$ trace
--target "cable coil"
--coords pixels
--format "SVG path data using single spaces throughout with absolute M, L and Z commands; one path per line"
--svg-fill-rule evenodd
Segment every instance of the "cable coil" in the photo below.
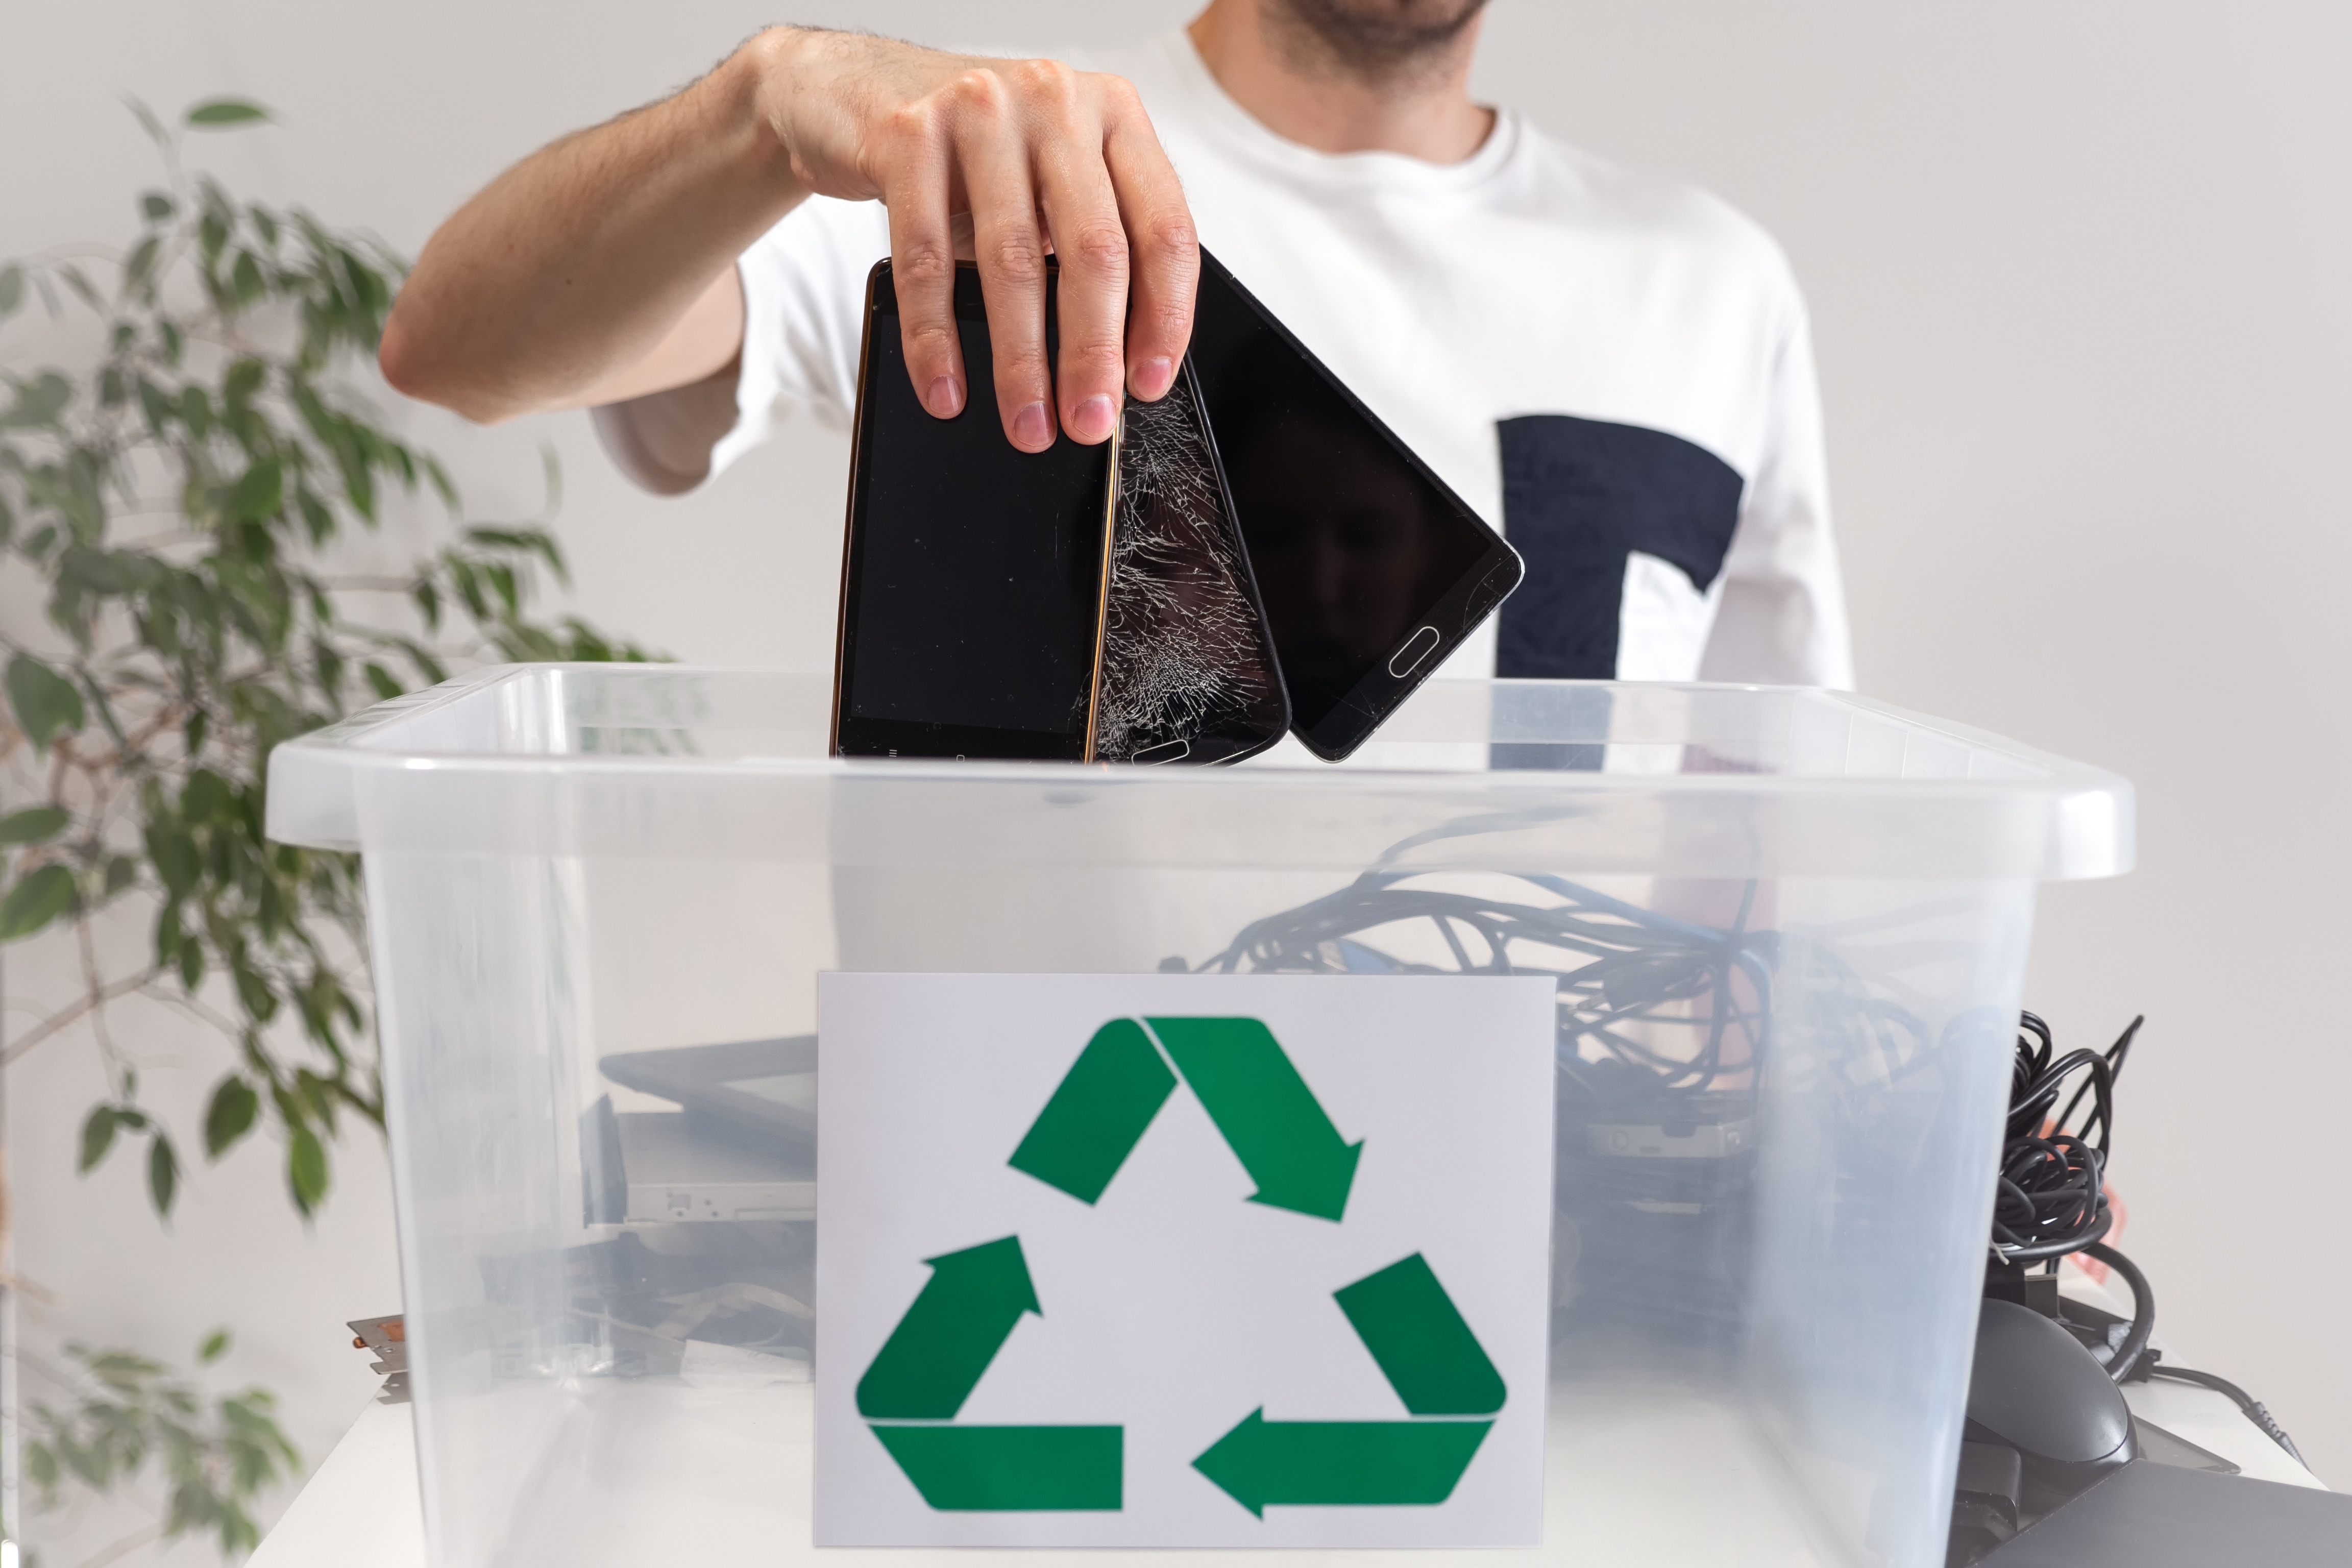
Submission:
M 2084 1250 L 2102 1240 L 2113 1224 L 2104 1181 L 2112 1146 L 2114 1085 L 2145 1017 L 2136 1017 L 2105 1053 L 2079 1049 L 2058 1056 L 2048 1024 L 2031 1011 L 2021 1014 L 2005 1142 L 1998 1180 L 1991 1240 L 1998 1259 L 2021 1266 Z M 2062 1111 L 2052 1112 L 2071 1079 L 2087 1073 Z M 2067 1129 L 2087 1094 L 2093 1106 L 2078 1130 Z

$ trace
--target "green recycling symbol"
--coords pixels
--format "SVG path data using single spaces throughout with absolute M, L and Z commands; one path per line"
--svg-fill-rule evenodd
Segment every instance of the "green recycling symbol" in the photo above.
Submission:
M 1115 1018 L 1095 1033 L 1012 1155 L 1012 1166 L 1090 1205 L 1098 1199 L 1180 1082 L 1191 1089 L 1257 1187 L 1250 1201 L 1337 1223 L 1342 1218 L 1364 1143 L 1346 1143 L 1268 1027 L 1246 1017 Z M 1123 1427 L 1116 1426 L 961 1426 L 950 1424 L 1022 1318 L 1043 1312 L 1017 1235 L 925 1260 L 933 1272 L 857 1384 L 857 1411 L 929 1507 L 944 1510 L 1116 1510 L 1123 1507 Z M 1193 1461 L 1193 1468 L 1259 1518 L 1267 1506 L 1436 1505 L 1449 1499 L 1505 1403 L 1504 1381 L 1422 1255 L 1416 1253 L 1334 1291 L 1341 1310 L 1411 1415 L 1408 1420 L 1271 1421 L 1254 1409 Z

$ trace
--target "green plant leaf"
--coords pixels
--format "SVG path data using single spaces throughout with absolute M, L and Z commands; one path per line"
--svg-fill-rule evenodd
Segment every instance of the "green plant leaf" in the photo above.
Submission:
M 175 1197 L 178 1176 L 178 1163 L 175 1152 L 169 1141 L 159 1131 L 151 1138 L 148 1165 L 149 1194 L 159 1215 L 169 1216 Z
M 202 1343 L 196 1352 L 200 1364 L 211 1365 L 220 1360 L 232 1346 L 233 1337 L 229 1330 L 225 1327 L 215 1330 Z
M 68 454 L 64 467 L 65 490 L 60 503 L 75 540 L 85 544 L 95 544 L 103 533 L 107 512 L 104 496 L 106 458 L 95 447 L 77 446 Z
M 314 1131 L 309 1126 L 296 1126 L 289 1142 L 288 1172 L 289 1184 L 297 1207 L 306 1215 L 313 1214 L 328 1191 L 329 1176 L 326 1152 Z
M 71 584 L 95 595 L 113 596 L 152 587 L 160 578 L 161 569 L 152 557 L 142 551 L 100 551 L 78 544 L 69 547 L 60 558 L 57 570 L 59 582 Z
M 258 1023 L 268 1023 L 276 1015 L 278 1005 L 277 994 L 264 976 L 238 955 L 231 954 L 232 977 L 241 1005 L 248 1015 Z
M 231 280 L 234 295 L 239 306 L 248 306 L 262 296 L 266 286 L 257 257 L 250 250 L 240 250 L 232 268 Z
M 96 820 L 20 792 L 0 829 L 0 936 L 23 936 L 152 893 L 152 968 L 194 992 L 225 971 L 236 1068 L 215 1071 L 202 1140 L 215 1159 L 282 1116 L 291 1201 L 306 1214 L 322 1205 L 342 1110 L 383 1124 L 382 1089 L 345 937 L 363 937 L 364 905 L 352 858 L 269 844 L 262 833 L 262 774 L 272 746 L 332 721 L 358 696 L 390 697 L 480 657 L 632 656 L 635 650 L 579 624 L 533 618 L 535 584 L 563 574 L 552 533 L 537 523 L 495 527 L 470 538 L 449 471 L 385 421 L 362 385 L 405 263 L 376 241 L 329 228 L 310 213 L 244 202 L 210 176 L 177 174 L 182 130 L 132 106 L 175 174 L 172 184 L 132 193 L 139 217 L 117 277 L 69 259 L 0 267 L 0 314 L 37 293 L 55 315 L 89 304 L 96 328 L 54 369 L 21 356 L 0 371 L 0 546 L 24 565 L 70 658 L 27 647 L 33 622 L 0 644 L 1 734 L 66 751 L 124 837 L 101 841 Z M 89 1367 L 117 1405 L 142 1408 L 139 1465 L 163 1451 L 193 1457 L 152 1479 L 168 1533 L 200 1528 L 231 1548 L 253 1537 L 253 1490 L 292 1461 L 263 1394 L 214 1402 L 142 1359 L 99 1352 Z M 382 492 L 429 486 L 447 509 L 456 542 L 397 578 L 399 598 L 340 586 L 334 551 L 348 522 L 404 526 Z M 169 1214 L 185 1172 L 174 1142 L 140 1109 L 127 1071 L 86 1133 L 96 1163 L 118 1139 L 144 1138 L 151 1198 Z M 131 1474 L 129 1451 L 39 1427 L 23 1439 L 28 1476 L 48 1453 L 62 1481 Z M 225 98 L 194 106 L 188 126 L 247 127 L 271 118 L 258 103 Z M 288 1010 L 299 1015 L 299 1035 L 270 1027 Z
M 124 293 L 131 293 L 147 282 L 160 252 L 162 237 L 151 235 L 139 241 L 123 266 Z
M 241 476 L 226 499 L 225 506 L 230 516 L 238 521 L 259 521 L 274 516 L 282 505 L 284 469 L 280 461 L 273 458 L 257 460 Z
M 65 377 L 53 371 L 46 372 L 29 382 L 16 382 L 12 405 L 5 413 L 0 413 L 0 428 L 55 428 L 72 398 L 72 385 Z
M 205 1129 L 207 1157 L 216 1161 L 251 1131 L 257 1121 L 260 1100 L 253 1088 L 242 1077 L 225 1077 L 215 1091 L 207 1110 Z
M 64 866 L 53 864 L 42 867 L 16 883 L 0 900 L 0 942 L 23 939 L 41 931 L 73 904 L 77 886 L 72 872 Z
M 268 374 L 268 365 L 258 359 L 247 357 L 237 361 L 230 368 L 224 380 L 224 401 L 233 405 L 247 402 L 264 385 Z
M 52 806 L 36 806 L 0 816 L 0 847 L 29 845 L 46 842 L 63 831 L 71 820 L 69 814 L 63 809 Z
M 226 817 L 234 798 L 231 785 L 222 775 L 209 768 L 199 768 L 192 773 L 182 794 L 180 805 L 184 816 L 192 823 L 206 823 Z
M 424 459 L 423 464 L 427 479 L 446 507 L 453 515 L 459 510 L 460 501 L 457 489 L 443 465 L 434 457 L 427 455 Z
M 62 279 L 71 291 L 94 311 L 103 311 L 104 306 L 97 289 L 78 264 L 68 263 L 56 268 L 56 275 Z
M 161 437 L 166 426 L 173 420 L 176 410 L 165 393 L 151 380 L 142 376 L 137 384 L 139 400 L 151 434 Z
M 110 1151 L 121 1119 L 115 1108 L 102 1104 L 92 1109 L 82 1125 L 77 1173 L 86 1174 L 99 1164 Z
M 202 442 L 209 436 L 214 423 L 214 409 L 209 395 L 205 388 L 192 384 L 184 388 L 181 398 L 181 416 L 194 438 Z
M 87 717 L 82 697 L 73 684 L 30 653 L 18 653 L 10 660 L 5 678 L 7 694 L 18 726 L 37 751 L 47 748 L 54 735 L 79 731 Z
M 273 117 L 266 109 L 248 100 L 225 98 L 205 101 L 191 108 L 185 117 L 185 123 L 191 128 L 221 129 L 269 121 Z
M 298 507 L 312 543 L 322 544 L 336 532 L 334 517 L 328 507 L 309 489 L 305 488 L 297 492 Z
M 147 826 L 145 840 L 149 854 L 171 900 L 176 901 L 191 895 L 204 872 L 203 858 L 193 837 L 185 830 L 169 820 L 153 820 Z

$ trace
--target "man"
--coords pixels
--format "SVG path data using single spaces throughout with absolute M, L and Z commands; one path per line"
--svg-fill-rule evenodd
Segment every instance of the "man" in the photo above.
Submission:
M 1458 675 L 1852 683 L 1806 316 L 1784 258 L 1763 233 L 1711 197 L 1607 166 L 1470 100 L 1466 84 L 1485 0 L 1216 0 L 1182 33 L 1095 62 L 1108 68 L 954 56 L 868 37 L 782 27 L 761 34 L 678 96 L 553 144 L 499 178 L 435 235 L 393 311 L 381 358 L 395 387 L 486 421 L 548 408 L 593 406 L 607 447 L 641 485 L 672 493 L 698 485 L 798 406 L 845 419 L 854 402 L 864 275 L 883 253 L 894 258 L 910 375 L 927 408 L 951 417 L 967 398 L 950 292 L 953 257 L 976 257 L 983 278 L 1006 439 L 1024 450 L 1108 438 L 1124 395 L 1150 401 L 1167 391 L 1189 334 L 1199 237 L 1528 559 L 1524 586 L 1445 668 Z M 1061 266 L 1059 363 L 1046 363 L 1042 258 Z

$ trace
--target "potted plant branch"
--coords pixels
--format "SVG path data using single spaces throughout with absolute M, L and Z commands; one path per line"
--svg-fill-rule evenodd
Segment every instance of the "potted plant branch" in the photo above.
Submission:
M 308 1215 L 327 1195 L 336 1132 L 382 1121 L 355 858 L 268 843 L 262 835 L 267 756 L 281 742 L 482 658 L 599 660 L 646 657 L 577 619 L 547 620 L 530 607 L 539 575 L 564 579 L 564 559 L 545 521 L 471 523 L 443 463 L 400 435 L 364 394 L 403 263 L 380 243 L 293 209 L 243 200 L 182 162 L 184 134 L 261 124 L 260 107 L 226 99 L 197 105 L 173 128 L 135 105 L 164 166 L 163 183 L 137 196 L 138 234 L 119 255 L 78 248 L 0 265 L 0 321 L 38 309 L 90 345 L 79 364 L 26 366 L 0 341 L 0 603 L 40 605 L 0 628 L 0 942 L 70 942 L 82 980 L 78 996 L 0 1041 L 0 1064 L 77 1038 L 102 1055 L 110 1091 L 80 1115 L 79 1169 L 138 1157 L 155 1211 L 168 1217 L 194 1146 L 214 1161 L 264 1128 L 280 1138 L 290 1200 Z M 163 1534 L 210 1529 L 230 1552 L 250 1545 L 252 1492 L 294 1459 L 261 1401 L 234 1395 L 192 1426 L 201 1399 L 156 1363 L 108 1350 L 76 1352 L 77 1403 L 26 1435 L 36 1489 L 116 1483 L 157 1452 L 197 1449 Z M 199 1128 L 172 1126 L 142 1100 L 136 1066 L 107 1028 L 110 1011 L 134 1004 L 177 1012 L 218 1041 L 221 1068 Z M 409 497 L 436 498 L 446 516 L 429 549 L 383 537 L 387 510 Z M 127 959 L 95 923 L 129 911 L 152 933 Z M 89 1437 L 93 1409 L 145 1435 L 110 1447 Z M 350 570 L 353 545 L 403 561 L 392 573 Z

